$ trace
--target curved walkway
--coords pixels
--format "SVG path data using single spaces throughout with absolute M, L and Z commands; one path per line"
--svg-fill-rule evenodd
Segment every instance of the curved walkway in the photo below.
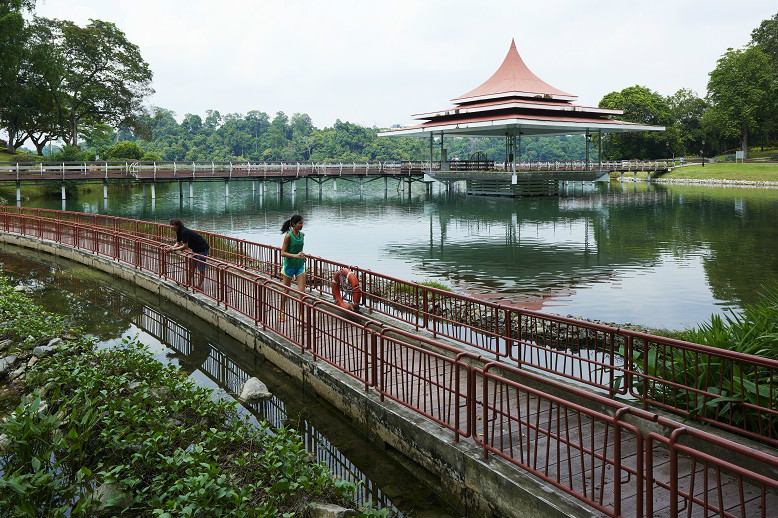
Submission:
M 431 332 L 490 353 L 502 361 L 489 361 L 461 348 L 364 318 L 356 321 L 333 305 L 308 294 L 285 293 L 282 285 L 269 277 L 278 266 L 277 249 L 209 233 L 216 258 L 208 262 L 206 283 L 201 295 L 252 320 L 256 326 L 280 336 L 359 381 L 367 391 L 373 391 L 446 428 L 455 440 L 466 438 L 480 447 L 484 456 L 495 456 L 572 496 L 598 512 L 610 516 L 666 516 L 691 515 L 766 516 L 767 509 L 778 504 L 778 457 L 702 431 L 693 429 L 634 406 L 530 372 L 526 367 L 549 371 L 610 394 L 641 395 L 645 405 L 648 385 L 659 386 L 662 382 L 634 366 L 617 365 L 617 338 L 634 352 L 656 342 L 654 337 L 498 306 L 361 271 L 368 308 L 397 317 Z M 105 257 L 186 287 L 186 257 L 166 254 L 161 242 L 168 232 L 163 226 L 138 221 L 70 213 L 45 213 L 6 208 L 0 210 L 0 231 L 52 242 Z M 314 289 L 323 290 L 334 263 L 313 258 Z M 723 354 L 727 351 L 689 350 L 691 344 L 669 341 L 660 345 L 680 349 L 683 355 Z M 664 385 L 676 392 L 690 389 L 675 382 Z M 514 337 L 512 319 L 518 316 L 520 334 Z M 756 359 L 737 357 L 730 361 L 756 363 Z M 282 310 L 289 316 L 282 321 L 278 318 Z M 617 373 L 627 381 L 619 386 Z

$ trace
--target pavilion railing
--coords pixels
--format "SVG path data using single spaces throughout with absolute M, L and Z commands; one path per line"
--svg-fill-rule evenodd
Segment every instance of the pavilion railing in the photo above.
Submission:
M 419 330 L 425 330 L 435 339 L 441 338 L 521 369 L 530 369 L 589 387 L 611 397 L 619 397 L 640 403 L 644 409 L 658 408 L 772 445 L 778 445 L 778 361 L 732 351 L 494 303 L 469 296 L 421 285 L 357 267 L 313 256 L 307 256 L 307 272 L 310 288 L 324 295 L 329 293 L 334 274 L 344 267 L 356 272 L 363 290 L 363 307 L 367 311 L 386 315 Z M 210 245 L 212 257 L 270 278 L 280 277 L 280 248 L 222 235 L 201 231 Z M 159 242 L 172 242 L 174 235 L 167 225 L 111 216 L 30 208 L 4 207 L 4 213 L 18 213 L 116 230 Z
M 165 244 L 122 230 L 4 210 L 0 212 L 0 232 L 54 242 L 131 266 L 193 291 L 247 319 L 354 378 L 368 391 L 373 390 L 448 430 L 457 441 L 468 438 L 482 447 L 485 456 L 493 455 L 529 473 L 608 516 L 679 516 L 682 510 L 687 516 L 767 516 L 778 504 L 778 457 L 674 422 L 626 404 L 499 362 L 490 362 L 453 346 L 396 329 L 368 318 L 358 322 L 343 317 L 338 306 L 293 289 L 287 290 L 281 283 L 217 258 L 209 258 L 205 266 L 205 282 L 200 290 L 192 285 L 193 257 L 185 254 L 171 254 Z

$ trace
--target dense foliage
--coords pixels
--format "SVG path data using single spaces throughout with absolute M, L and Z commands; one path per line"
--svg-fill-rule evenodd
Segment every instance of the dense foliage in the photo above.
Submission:
M 123 159 L 203 161 L 325 161 L 426 160 L 431 156 L 427 139 L 377 138 L 378 129 L 337 120 L 332 127 L 316 128 L 307 114 L 278 112 L 273 117 L 260 110 L 222 115 L 218 110 L 208 110 L 205 115 L 185 114 L 179 124 L 174 113 L 164 108 L 145 109 L 140 105 L 150 91 L 151 71 L 135 45 L 112 23 L 92 19 L 85 28 L 68 21 L 34 18 L 27 23 L 21 13 L 34 9 L 35 0 L 0 0 L 0 124 L 9 136 L 7 145 L 12 152 L 29 140 L 41 157 L 48 142 L 64 142 L 54 160 Z M 599 106 L 624 110 L 623 120 L 667 127 L 665 132 L 612 134 L 603 138 L 603 157 L 610 159 L 649 159 L 698 154 L 709 156 L 739 147 L 747 154 L 749 141 L 764 146 L 778 139 L 778 13 L 753 30 L 751 43 L 744 49 L 727 49 L 711 73 L 705 98 L 684 88 L 666 97 L 640 84 L 604 96 Z M 521 159 L 536 161 L 583 160 L 590 144 L 590 157 L 595 160 L 597 144 L 578 137 L 524 138 Z M 447 138 L 444 144 L 449 158 L 469 159 L 477 151 L 496 161 L 506 159 L 503 139 Z M 433 144 L 433 159 L 439 160 L 439 143 Z
M 312 461 L 294 430 L 257 427 L 237 415 L 234 402 L 215 398 L 210 390 L 196 387 L 185 374 L 158 362 L 144 346 L 130 339 L 114 350 L 99 350 L 90 339 L 65 333 L 63 318 L 47 314 L 23 293 L 18 293 L 0 276 L 0 337 L 16 343 L 7 352 L 21 357 L 58 334 L 66 339 L 55 353 L 37 360 L 17 382 L 5 384 L 15 390 L 27 387 L 17 407 L 0 422 L 0 516 L 16 517 L 57 516 L 156 516 L 161 517 L 216 516 L 257 517 L 304 516 L 308 502 L 347 502 L 355 489 L 354 484 L 333 478 L 325 466 Z M 387 513 L 367 509 L 361 516 L 383 516 Z

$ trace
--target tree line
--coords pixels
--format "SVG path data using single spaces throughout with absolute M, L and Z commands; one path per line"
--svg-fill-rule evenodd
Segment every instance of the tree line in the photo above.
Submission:
M 730 48 L 720 57 L 714 70 L 710 72 L 706 97 L 700 97 L 691 90 L 681 89 L 671 96 L 665 97 L 647 87 L 638 85 L 605 95 L 598 105 L 603 108 L 616 108 L 624 110 L 623 119 L 640 123 L 666 126 L 666 132 L 614 134 L 604 137 L 604 146 L 608 158 L 628 158 L 635 157 L 654 158 L 675 155 L 696 155 L 709 156 L 737 148 L 741 148 L 747 158 L 749 145 L 755 143 L 762 147 L 775 144 L 778 139 L 778 13 L 771 18 L 763 21 L 752 31 L 750 42 L 742 49 Z
M 9 138 L 4 144 L 13 153 L 29 141 L 38 159 L 69 160 L 117 159 L 205 161 L 331 161 L 424 160 L 430 158 L 429 140 L 409 138 L 377 138 L 380 129 L 337 120 L 331 127 L 316 128 L 307 114 L 278 112 L 272 116 L 256 109 L 244 114 L 207 110 L 204 116 L 186 113 L 179 123 L 174 112 L 161 107 L 145 108 L 143 102 L 151 93 L 152 72 L 137 48 L 114 23 L 93 19 L 83 28 L 69 21 L 22 15 L 33 12 L 36 0 L 0 0 L 0 123 Z M 648 159 L 701 154 L 707 156 L 740 146 L 747 155 L 749 143 L 769 144 L 778 138 L 778 13 L 753 30 L 749 44 L 741 49 L 727 49 L 711 72 L 705 98 L 685 88 L 666 98 L 646 86 L 637 85 L 604 95 L 599 107 L 623 109 L 623 120 L 667 127 L 665 132 L 612 134 L 603 137 L 603 159 Z M 546 161 L 583 160 L 587 153 L 596 159 L 597 142 L 581 136 L 523 138 L 521 159 Z M 444 144 L 449 158 L 467 159 L 479 152 L 498 162 L 505 159 L 504 140 L 497 138 L 446 138 Z M 58 142 L 57 153 L 47 153 L 46 145 Z M 22 153 L 18 160 L 36 158 Z

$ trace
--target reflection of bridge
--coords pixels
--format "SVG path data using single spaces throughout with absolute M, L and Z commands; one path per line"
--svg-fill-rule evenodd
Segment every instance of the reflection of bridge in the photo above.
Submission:
M 504 306 L 356 269 L 365 293 L 365 310 L 386 316 L 384 321 L 343 313 L 329 303 L 305 293 L 300 301 L 273 279 L 279 268 L 279 249 L 203 231 L 212 248 L 201 295 L 306 353 L 350 376 L 356 385 L 404 407 L 438 426 L 436 437 L 446 430 L 453 441 L 464 439 L 501 464 L 501 473 L 511 466 L 576 499 L 590 510 L 611 516 L 765 516 L 778 502 L 778 365 L 777 361 L 640 333 Z M 4 208 L 0 215 L 0 232 L 26 236 L 99 255 L 186 287 L 186 259 L 166 254 L 163 243 L 171 239 L 167 226 L 106 216 L 31 209 Z M 309 256 L 312 292 L 323 292 L 341 264 Z M 504 507 L 512 496 L 502 489 L 495 493 L 477 477 L 468 481 L 471 488 L 493 498 L 489 503 L 504 514 L 518 511 Z M 389 321 L 416 329 L 415 334 L 389 325 Z M 692 422 L 720 429 L 715 433 L 696 428 Z M 424 466 L 439 471 L 442 457 Z M 687 419 L 685 425 L 667 417 L 667 412 Z M 510 475 L 501 483 L 518 485 Z
M 141 313 L 133 318 L 133 323 L 180 355 L 184 363 L 199 370 L 218 385 L 231 394 L 238 394 L 250 376 L 226 354 L 210 342 L 195 339 L 187 328 L 163 314 L 149 307 L 144 305 Z M 361 483 L 354 498 L 359 505 L 364 505 L 371 501 L 376 508 L 389 508 L 401 515 L 375 483 L 369 478 L 342 453 L 320 432 L 308 420 L 300 420 L 297 426 L 305 447 L 314 457 L 315 461 L 325 464 L 335 476 L 344 480 Z M 258 419 L 267 421 L 271 428 L 279 428 L 285 424 L 288 418 L 284 402 L 274 396 L 267 400 L 253 403 L 242 403 L 242 406 Z

